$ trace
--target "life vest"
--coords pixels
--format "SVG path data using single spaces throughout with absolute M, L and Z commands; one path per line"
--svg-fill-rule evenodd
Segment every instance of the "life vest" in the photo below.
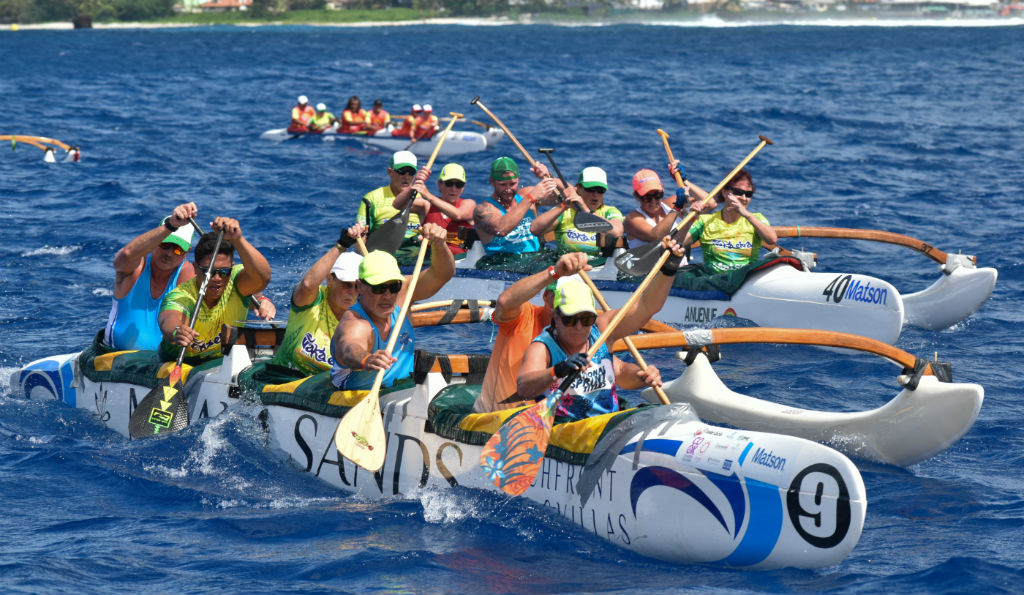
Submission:
M 289 132 L 303 132 L 308 131 L 309 124 L 315 115 L 315 111 L 313 107 L 308 105 L 303 106 L 297 105 L 292 109 L 291 116 L 291 122 L 288 128 Z
M 364 131 L 366 119 L 366 111 L 362 109 L 354 112 L 347 109 L 344 110 L 341 124 L 339 132 L 351 134 L 360 133 Z
M 392 131 L 392 136 L 403 136 L 408 137 L 413 129 L 417 120 L 417 117 L 410 114 L 404 118 L 400 126 L 399 126 Z
M 372 110 L 367 113 L 367 120 L 369 127 L 375 130 L 385 128 L 391 119 L 389 113 L 383 109 L 378 113 Z
M 433 115 L 417 118 L 415 124 L 416 129 L 415 136 L 419 139 L 427 139 L 432 137 L 439 127 L 439 121 L 437 117 Z

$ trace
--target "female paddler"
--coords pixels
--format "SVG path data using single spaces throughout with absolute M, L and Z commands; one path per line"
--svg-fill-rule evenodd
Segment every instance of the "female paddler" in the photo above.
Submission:
M 599 241 L 599 234 L 580 230 L 575 225 L 575 214 L 579 212 L 590 213 L 608 221 L 613 229 L 602 236 L 611 240 L 613 249 L 615 240 L 623 234 L 623 216 L 617 208 L 604 203 L 604 195 L 608 189 L 607 176 L 604 170 L 598 167 L 586 167 L 580 173 L 577 184 L 571 189 L 567 189 L 566 200 L 560 204 L 537 216 L 531 225 L 531 233 L 541 237 L 553 228 L 560 253 L 583 252 L 591 256 L 598 256 L 602 254 L 602 245 Z

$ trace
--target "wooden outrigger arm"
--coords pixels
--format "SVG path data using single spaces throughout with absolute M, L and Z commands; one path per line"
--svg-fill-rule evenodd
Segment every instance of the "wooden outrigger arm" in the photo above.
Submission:
M 947 264 L 949 255 L 927 243 L 909 236 L 887 231 L 844 228 L 792 226 L 772 226 L 779 238 L 791 238 L 808 237 L 865 240 L 901 245 L 922 253 L 940 264 Z M 977 264 L 976 256 L 968 256 L 972 263 Z M 771 249 L 772 245 L 765 248 Z
M 24 143 L 38 148 L 44 151 L 44 160 L 48 162 L 55 162 L 56 160 L 54 156 L 55 148 L 60 148 L 68 154 L 64 161 L 73 161 L 77 162 L 80 158 L 81 152 L 78 147 L 69 145 L 61 141 L 47 137 L 24 135 L 0 135 L 0 141 L 10 141 L 12 146 L 12 150 L 16 149 L 17 143 Z

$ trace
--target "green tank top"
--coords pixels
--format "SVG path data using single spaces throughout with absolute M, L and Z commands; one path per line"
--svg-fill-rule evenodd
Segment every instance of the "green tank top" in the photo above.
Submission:
M 329 304 L 327 286 L 321 286 L 314 302 L 308 306 L 298 307 L 292 304 L 289 310 L 288 323 L 283 340 L 271 363 L 303 372 L 308 376 L 331 369 L 334 363 L 331 353 L 330 343 L 338 322 Z

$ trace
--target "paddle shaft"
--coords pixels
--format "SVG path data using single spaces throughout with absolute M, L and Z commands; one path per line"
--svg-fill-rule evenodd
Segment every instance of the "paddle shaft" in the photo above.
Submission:
M 452 118 L 446 127 L 442 132 L 440 137 L 429 157 L 425 167 L 429 169 L 432 167 L 448 134 L 456 122 L 463 117 L 463 114 L 453 112 L 449 112 Z M 409 200 L 411 204 L 414 199 L 418 196 L 418 192 L 413 190 Z
M 579 275 L 589 287 L 603 310 L 607 311 L 611 309 L 600 291 L 586 272 L 581 270 Z M 623 341 L 630 353 L 641 368 L 646 372 L 648 365 L 629 337 L 624 337 Z M 660 386 L 654 386 L 653 389 L 663 404 L 670 404 L 669 399 Z
M 213 271 L 213 261 L 217 256 L 224 234 L 223 229 L 218 232 L 212 253 L 210 262 L 198 292 L 196 305 L 189 319 L 189 328 L 193 327 L 197 319 L 204 300 L 207 287 Z M 183 345 L 176 361 L 176 367 L 181 368 L 187 348 Z M 198 229 L 201 229 L 192 217 L 189 222 Z
M 657 129 L 657 132 L 662 139 L 664 147 L 670 163 L 674 162 L 675 160 L 674 156 L 668 141 L 670 137 L 668 133 L 661 129 Z M 678 187 L 683 188 L 684 186 L 684 180 L 677 169 L 673 175 Z
M 500 119 L 499 119 L 483 104 L 479 101 L 480 97 L 476 96 L 470 103 L 478 106 L 504 131 L 506 135 L 520 151 L 532 168 L 536 162 L 532 157 Z

